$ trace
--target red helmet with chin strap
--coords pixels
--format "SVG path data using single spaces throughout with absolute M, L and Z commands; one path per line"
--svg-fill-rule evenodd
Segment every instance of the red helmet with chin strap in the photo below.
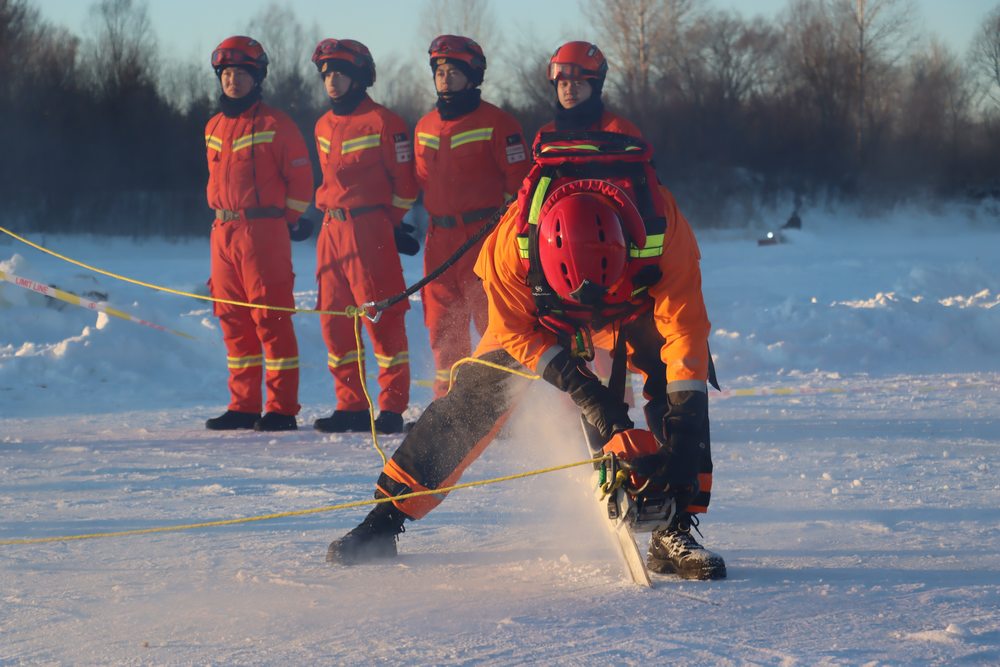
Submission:
M 631 285 L 626 275 L 629 240 L 643 245 L 645 237 L 642 219 L 634 205 L 621 189 L 606 181 L 587 179 L 570 182 L 552 192 L 541 207 L 538 231 L 538 256 L 545 279 L 554 292 L 564 301 L 590 307 L 608 303 L 625 301 L 630 297 Z
M 213 52 L 211 58 L 211 64 L 218 77 L 225 68 L 234 66 L 248 68 L 258 82 L 266 77 L 269 62 L 268 57 L 261 44 L 252 38 L 245 36 L 232 36 L 222 41 Z
M 373 58 L 368 48 L 359 41 L 347 39 L 332 39 L 325 39 L 318 44 L 312 56 L 312 60 L 322 76 L 331 70 L 343 72 L 359 85 L 366 88 L 372 86 L 376 79 L 376 71 Z
M 484 53 L 480 45 L 470 38 L 453 35 L 440 35 L 433 40 L 428 50 L 432 72 L 436 70 L 437 66 L 450 61 L 457 66 L 461 68 L 474 87 L 482 84 L 487 65 Z

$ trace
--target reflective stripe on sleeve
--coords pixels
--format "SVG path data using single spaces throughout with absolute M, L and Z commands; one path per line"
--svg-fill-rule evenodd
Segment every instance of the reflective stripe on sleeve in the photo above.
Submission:
M 678 381 L 668 382 L 667 387 L 667 393 L 670 393 L 684 391 L 696 391 L 704 393 L 707 393 L 707 382 L 702 380 L 682 380 Z

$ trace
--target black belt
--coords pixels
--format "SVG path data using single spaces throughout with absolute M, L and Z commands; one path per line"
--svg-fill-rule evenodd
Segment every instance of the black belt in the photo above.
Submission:
M 457 226 L 459 219 L 465 224 L 479 222 L 490 218 L 498 209 L 494 207 L 489 207 L 465 212 L 455 216 L 431 216 L 431 222 L 434 226 L 442 228 L 452 228 Z
M 240 219 L 241 215 L 246 219 L 279 218 L 284 217 L 285 210 L 278 207 L 249 207 L 241 210 L 215 209 L 216 218 L 223 222 L 227 222 Z
M 353 208 L 335 208 L 327 209 L 326 214 L 330 217 L 342 221 L 346 221 L 348 217 L 355 218 L 382 208 L 384 208 L 380 205 L 374 205 L 370 206 L 364 206 Z

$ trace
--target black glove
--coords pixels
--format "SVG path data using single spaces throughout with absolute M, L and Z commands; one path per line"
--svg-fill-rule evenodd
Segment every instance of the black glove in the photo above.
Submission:
M 302 241 L 307 239 L 311 236 L 314 226 L 312 221 L 305 217 L 301 217 L 294 223 L 288 223 L 288 228 L 290 239 L 294 242 Z
M 661 445 L 660 449 L 654 454 L 636 458 L 631 464 L 635 473 L 650 480 L 650 488 L 659 490 L 666 489 L 677 498 L 678 506 L 682 508 L 690 502 L 698 490 L 698 475 L 701 461 L 707 447 L 707 393 L 699 391 L 672 392 L 669 396 L 669 406 L 662 420 L 662 437 L 653 430 Z
M 410 234 L 416 231 L 415 227 L 407 223 L 403 222 L 398 226 L 394 228 L 394 238 L 397 250 L 401 254 L 409 256 L 413 256 L 417 254 L 420 249 L 419 241 Z
M 630 429 L 635 426 L 628 415 L 628 406 L 621 398 L 613 396 L 611 391 L 586 367 L 582 360 L 572 357 L 568 350 L 563 349 L 549 363 L 544 369 L 542 375 L 544 379 L 559 389 L 568 393 L 574 402 L 581 410 L 585 419 L 597 430 L 606 442 L 616 432 Z

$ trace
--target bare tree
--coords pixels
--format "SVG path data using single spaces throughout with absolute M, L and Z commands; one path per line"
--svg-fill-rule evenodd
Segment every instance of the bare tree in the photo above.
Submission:
M 771 92 L 776 80 L 778 36 L 775 30 L 759 18 L 749 22 L 733 12 L 716 12 L 699 17 L 683 37 L 686 48 L 676 56 L 681 77 L 679 84 L 685 98 L 703 106 L 710 100 L 724 108 L 734 109 L 744 105 L 752 96 L 762 96 Z
M 151 26 L 146 2 L 142 0 L 101 0 L 92 6 L 90 17 L 92 34 L 86 58 L 91 68 L 93 79 L 99 90 L 108 98 L 116 98 L 122 91 L 140 88 L 154 84 L 151 64 L 157 48 L 156 39 Z
M 652 100 L 651 94 L 653 84 L 668 75 L 669 70 L 676 65 L 683 49 L 681 45 L 684 27 L 693 17 L 694 0 L 591 0 L 585 7 L 585 12 L 598 30 L 599 44 L 613 66 L 609 77 L 618 84 L 625 106 L 638 115 Z
M 996 105 L 1000 106 L 1000 4 L 985 16 L 973 40 L 970 53 L 970 60 L 976 76 L 982 84 L 984 92 Z
M 419 33 L 424 43 L 429 45 L 436 36 L 443 34 L 454 34 L 470 37 L 483 46 L 492 40 L 488 39 L 491 29 L 496 23 L 490 0 L 424 0 Z
M 900 111 L 900 122 L 903 132 L 929 145 L 955 147 L 962 129 L 967 121 L 972 97 L 969 76 L 957 57 L 938 41 L 932 40 L 928 49 L 915 55 L 910 64 L 910 75 L 904 103 Z
M 896 66 L 912 46 L 915 38 L 913 34 L 913 20 L 916 10 L 912 0 L 836 0 L 850 35 L 851 52 L 854 63 L 856 98 L 855 138 L 858 155 L 862 154 L 865 146 L 866 134 L 872 121 L 870 112 L 873 105 L 873 98 L 880 89 L 873 80 L 879 75 Z
M 326 97 L 309 57 L 320 38 L 317 26 L 307 29 L 301 24 L 292 10 L 273 1 L 252 18 L 247 27 L 247 32 L 262 44 L 269 57 L 268 77 L 265 81 L 265 90 L 271 98 L 281 101 L 282 106 L 298 119 L 304 119 L 313 114 Z

